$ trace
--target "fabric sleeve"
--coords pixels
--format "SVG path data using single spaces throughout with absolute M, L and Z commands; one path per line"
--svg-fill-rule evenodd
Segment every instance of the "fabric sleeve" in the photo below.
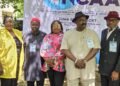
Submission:
M 60 50 L 55 54 L 55 58 L 56 56 L 58 60 L 60 60 L 64 59 L 65 55 L 63 54 L 61 50 Z
M 118 57 L 117 62 L 115 67 L 115 71 L 120 72 L 120 44 L 119 42 L 118 53 Z M 120 31 L 119 29 L 118 35 L 118 39 L 120 42 Z
M 67 33 L 65 33 L 62 40 L 61 47 L 60 49 L 62 50 L 63 49 L 69 49 L 68 40 L 68 38 Z
M 96 32 L 94 30 L 93 32 L 93 36 L 94 40 L 93 38 L 94 42 L 94 48 L 100 48 L 98 49 L 102 48 L 100 46 L 100 40 Z
M 40 54 L 42 58 L 43 56 L 43 59 L 46 59 L 50 56 L 46 53 L 49 53 L 47 52 L 49 47 L 50 47 L 48 36 L 47 34 L 43 39 L 40 49 Z
M 2 41 L 2 36 L 0 34 L 0 61 L 2 61 L 2 56 L 3 58 L 5 54 L 4 50 L 5 52 L 5 44 L 3 40 Z
M 115 69 L 115 71 L 120 72 L 120 57 L 119 55 L 117 62 Z

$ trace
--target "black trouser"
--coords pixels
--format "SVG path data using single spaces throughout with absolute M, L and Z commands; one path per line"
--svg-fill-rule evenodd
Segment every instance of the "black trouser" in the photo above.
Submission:
M 45 72 L 41 72 L 43 73 L 43 77 L 40 81 L 36 81 L 36 85 L 37 86 L 44 86 L 44 81 L 46 77 L 46 73 Z M 34 85 L 35 81 L 27 81 L 27 86 L 31 86 L 35 86 L 35 85 Z
M 37 86 L 44 86 L 44 81 L 36 81 L 36 85 Z M 27 86 L 35 86 L 34 83 L 35 81 L 27 81 Z
M 1 86 L 17 86 L 17 79 L 11 79 L 1 78 Z
M 120 86 L 120 80 L 116 80 L 112 81 L 111 78 L 111 76 L 107 76 L 101 75 L 101 86 Z
M 54 71 L 51 67 L 49 71 L 48 69 L 48 75 L 50 82 L 50 86 L 63 86 L 65 74 L 65 72 L 62 72 Z

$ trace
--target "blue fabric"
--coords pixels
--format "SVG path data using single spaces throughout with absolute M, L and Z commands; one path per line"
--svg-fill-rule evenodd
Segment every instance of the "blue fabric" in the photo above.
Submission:
M 96 64 L 99 64 L 100 55 L 99 51 L 96 55 Z

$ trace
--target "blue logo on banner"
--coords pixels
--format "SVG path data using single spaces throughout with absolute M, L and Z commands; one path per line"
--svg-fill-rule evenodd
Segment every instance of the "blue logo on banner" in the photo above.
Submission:
M 49 7 L 56 10 L 64 10 L 72 7 L 75 6 L 73 5 L 77 3 L 76 0 L 44 0 L 44 3 Z M 74 4 L 73 3 L 74 1 Z

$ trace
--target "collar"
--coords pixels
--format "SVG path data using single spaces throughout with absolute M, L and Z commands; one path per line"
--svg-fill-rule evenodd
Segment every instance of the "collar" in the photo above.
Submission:
M 114 29 L 113 27 L 111 31 L 109 27 L 108 29 L 108 33 L 111 32 L 115 31 L 117 28 L 118 27 L 114 27 Z
M 33 36 L 36 36 L 40 34 L 40 31 L 39 31 L 36 33 L 31 32 Z

